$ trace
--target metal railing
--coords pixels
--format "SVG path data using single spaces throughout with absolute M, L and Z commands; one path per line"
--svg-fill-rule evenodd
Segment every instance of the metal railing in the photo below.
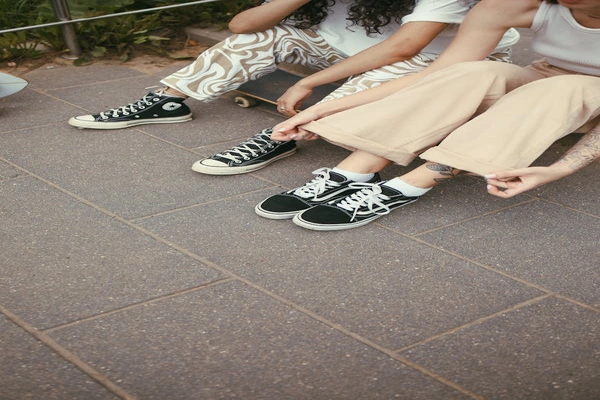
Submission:
M 59 21 L 55 22 L 2 30 L 0 30 L 0 34 L 47 27 L 56 26 L 61 26 L 61 29 L 65 43 L 71 55 L 76 56 L 81 55 L 81 50 L 75 33 L 74 24 L 82 22 L 142 13 L 174 8 L 216 2 L 222 0 L 203 0 L 165 6 L 156 7 L 117 13 L 103 15 L 99 16 L 75 19 L 71 19 L 70 11 L 68 5 L 67 0 L 52 0 L 52 6 Z

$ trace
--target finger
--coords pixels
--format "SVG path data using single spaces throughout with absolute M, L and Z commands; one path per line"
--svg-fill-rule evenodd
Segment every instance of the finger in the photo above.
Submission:
M 507 189 L 508 187 L 508 182 L 495 179 L 487 179 L 488 186 L 489 185 L 490 185 L 496 188 Z
M 313 133 L 308 131 L 301 128 L 297 128 L 297 133 L 296 133 L 290 136 L 294 140 L 306 140 L 307 137 L 312 137 L 310 136 L 315 135 Z
M 529 168 L 523 168 L 521 169 L 517 169 L 505 171 L 502 171 L 490 174 L 484 175 L 484 178 L 489 179 L 500 179 L 513 178 L 531 173 L 531 169 Z
M 506 198 L 511 197 L 507 194 L 506 190 L 498 188 L 497 186 L 492 185 L 488 185 L 487 188 L 488 193 L 495 196 L 503 198 Z
M 273 140 L 282 141 L 287 141 L 292 140 L 292 136 L 298 132 L 294 127 L 287 126 L 285 122 L 284 123 L 278 124 L 273 130 L 271 137 Z

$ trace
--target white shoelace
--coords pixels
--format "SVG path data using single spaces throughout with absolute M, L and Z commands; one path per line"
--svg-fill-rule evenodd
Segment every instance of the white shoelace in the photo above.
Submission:
M 235 146 L 221 153 L 216 154 L 215 157 L 218 157 L 226 159 L 239 163 L 244 160 L 248 160 L 252 157 L 256 157 L 267 152 L 267 149 L 271 149 L 274 147 L 273 142 L 270 138 L 270 134 L 264 131 Z
M 102 119 L 107 119 L 111 117 L 115 118 L 124 115 L 128 115 L 131 113 L 135 113 L 146 108 L 146 106 L 151 106 L 154 104 L 151 100 L 157 101 L 160 99 L 157 97 L 146 95 L 142 98 L 136 101 L 121 107 L 111 109 L 107 111 L 99 113 Z M 154 95 L 163 95 L 165 88 L 162 88 L 152 93 Z M 148 89 L 153 89 L 151 88 L 145 88 Z
M 348 186 L 362 190 L 356 192 L 340 201 L 335 205 L 353 213 L 351 219 L 354 220 L 356 215 L 360 209 L 365 206 L 374 214 L 383 215 L 390 213 L 390 208 L 381 201 L 391 199 L 382 193 L 382 190 L 380 184 L 366 183 L 353 183 Z M 378 206 L 382 208 L 374 211 L 373 206 Z
M 340 186 L 340 183 L 334 181 L 330 179 L 330 168 L 320 168 L 312 172 L 313 175 L 316 175 L 314 179 L 307 183 L 303 186 L 296 189 L 293 193 L 298 196 L 306 199 L 311 198 L 316 199 L 318 195 L 323 193 L 325 190 L 336 187 Z

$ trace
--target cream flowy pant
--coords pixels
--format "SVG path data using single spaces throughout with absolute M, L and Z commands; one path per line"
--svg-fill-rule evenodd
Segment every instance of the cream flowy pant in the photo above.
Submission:
M 496 171 L 528 166 L 556 140 L 574 131 L 600 114 L 600 77 L 577 74 L 551 65 L 542 60 L 525 67 L 491 61 L 480 61 L 457 64 L 428 76 L 422 81 L 376 102 L 338 113 L 307 124 L 302 127 L 333 143 L 352 150 L 358 149 L 381 156 L 401 165 L 407 165 L 416 157 L 484 175 Z
M 203 52 L 194 62 L 169 76 L 162 78 L 161 83 L 200 101 L 208 102 L 216 99 L 225 93 L 234 90 L 247 81 L 257 79 L 275 71 L 279 63 L 286 62 L 311 67 L 318 70 L 327 68 L 348 57 L 330 46 L 314 29 L 299 29 L 284 23 L 262 32 L 247 34 L 235 34 Z M 321 101 L 326 101 L 364 90 L 393 79 L 421 71 L 433 62 L 437 56 L 420 54 L 410 59 L 382 67 L 351 77 L 342 85 Z M 510 50 L 505 53 L 496 53 L 489 58 L 501 61 L 509 61 Z

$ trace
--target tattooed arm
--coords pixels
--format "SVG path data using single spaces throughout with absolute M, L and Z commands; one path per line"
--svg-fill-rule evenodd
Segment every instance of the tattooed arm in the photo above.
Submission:
M 600 121 L 586 134 L 568 151 L 555 163 L 547 167 L 531 167 L 508 171 L 499 172 L 495 174 L 486 175 L 488 183 L 488 192 L 499 197 L 508 198 L 567 176 L 581 169 L 600 157 Z

